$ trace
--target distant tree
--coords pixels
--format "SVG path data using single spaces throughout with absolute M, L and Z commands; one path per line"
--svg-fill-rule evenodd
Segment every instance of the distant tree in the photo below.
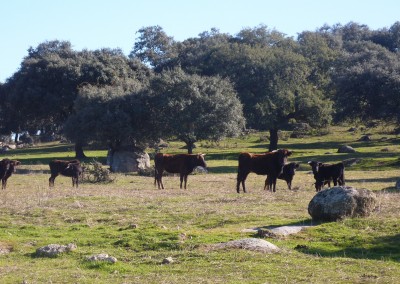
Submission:
M 77 87 L 80 70 L 77 60 L 77 53 L 73 51 L 70 42 L 52 41 L 39 44 L 37 48 L 30 48 L 27 55 L 21 63 L 20 69 L 9 78 L 5 85 L 5 103 L 8 111 L 13 113 L 12 118 L 11 130 L 17 133 L 22 130 L 33 129 L 41 129 L 47 131 L 54 131 L 68 116 L 71 112 L 73 107 L 73 101 L 76 96 L 77 91 Z
M 41 129 L 47 131 L 60 131 L 64 123 L 70 115 L 74 113 L 74 102 L 81 87 L 87 85 L 103 86 L 108 85 L 119 85 L 129 79 L 135 80 L 138 85 L 147 78 L 150 73 L 148 69 L 137 60 L 130 60 L 119 50 L 104 49 L 95 51 L 87 51 L 77 52 L 72 50 L 70 42 L 52 41 L 39 44 L 37 48 L 30 48 L 27 56 L 21 64 L 21 68 L 6 82 L 6 104 L 9 111 L 13 113 L 14 124 L 12 124 L 13 130 L 17 132 L 21 130 L 32 129 Z M 76 154 L 77 158 L 84 157 L 82 141 L 75 141 Z
M 298 49 L 299 53 L 303 55 L 309 68 L 309 74 L 307 78 L 307 81 L 316 88 L 324 92 L 325 96 L 332 95 L 331 82 L 331 78 L 332 70 L 334 70 L 336 63 L 341 54 L 342 46 L 341 37 L 335 35 L 331 33 L 331 27 L 325 26 L 315 32 L 303 32 L 298 35 L 297 41 L 299 45 Z
M 188 73 L 211 76 L 219 76 L 230 79 L 233 83 L 244 108 L 244 113 L 249 127 L 261 130 L 269 130 L 271 138 L 269 148 L 271 150 L 276 149 L 278 142 L 278 131 L 288 125 L 289 121 L 303 121 L 319 127 L 329 124 L 331 119 L 332 105 L 331 101 L 325 98 L 321 87 L 310 81 L 312 66 L 300 52 L 300 47 L 292 38 L 287 38 L 276 30 L 271 30 L 262 25 L 252 29 L 248 28 L 244 29 L 235 36 L 226 35 L 214 30 L 210 33 L 200 34 L 199 38 L 187 40 L 178 45 L 178 58 L 174 62 Z M 330 81 L 325 78 L 316 77 L 315 82 L 319 81 L 325 84 Z M 311 103 L 305 103 L 304 98 L 308 98 Z M 314 70 L 320 67 L 316 64 Z M 316 116 L 317 112 L 320 116 Z
M 138 31 L 139 35 L 130 54 L 130 58 L 137 58 L 146 64 L 150 64 L 155 70 L 161 71 L 162 68 L 167 62 L 175 57 L 175 43 L 174 39 L 166 34 L 163 29 L 159 26 L 150 26 L 148 27 L 143 27 Z
M 141 147 L 152 132 L 146 133 L 146 126 L 149 122 L 148 117 L 141 115 L 146 107 L 142 102 L 138 93 L 141 88 L 136 81 L 132 80 L 124 84 L 113 86 L 98 86 L 88 85 L 80 89 L 80 91 L 75 103 L 75 112 L 69 117 L 64 125 L 64 131 L 66 136 L 73 141 L 79 141 L 82 143 L 95 141 L 101 145 L 107 146 L 112 150 L 118 150 L 121 146 Z
M 334 78 L 336 93 L 335 99 L 337 112 L 336 116 L 338 120 L 342 120 L 354 119 L 364 121 L 374 119 L 389 120 L 398 119 L 400 111 L 400 57 L 399 53 L 394 53 L 380 45 L 372 43 L 371 41 L 351 41 L 344 44 L 346 51 L 341 59 L 340 64 Z
M 169 71 L 165 71 L 153 78 L 150 84 L 150 91 L 149 98 L 151 107 L 153 111 L 153 122 L 158 123 L 157 127 L 164 136 L 169 137 L 176 137 L 187 144 L 188 153 L 192 153 L 195 141 L 204 139 L 216 141 L 228 136 L 235 136 L 240 134 L 244 127 L 244 121 L 241 104 L 232 85 L 229 81 L 216 77 L 203 77 L 196 75 L 189 75 L 178 68 Z

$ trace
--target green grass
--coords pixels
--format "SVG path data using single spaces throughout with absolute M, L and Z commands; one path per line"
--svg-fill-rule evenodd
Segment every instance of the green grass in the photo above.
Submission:
M 209 174 L 196 174 L 189 177 L 187 190 L 179 190 L 179 177 L 169 176 L 164 178 L 165 190 L 155 190 L 153 177 L 144 177 L 133 174 L 115 174 L 115 182 L 108 184 L 83 184 L 77 189 L 72 188 L 70 178 L 57 177 L 55 188 L 48 189 L 48 164 L 49 159 L 73 157 L 72 145 L 51 143 L 8 152 L 8 157 L 23 161 L 17 173 L 9 179 L 7 190 L 0 191 L 0 251 L 11 251 L 0 255 L 0 283 L 79 283 L 342 283 L 396 283 L 400 276 L 400 193 L 392 188 L 400 176 L 399 161 L 399 137 L 371 128 L 373 142 L 355 142 L 362 133 L 350 134 L 345 127 L 335 127 L 330 135 L 282 141 L 280 146 L 295 151 L 290 160 L 303 162 L 292 184 L 296 190 L 289 191 L 283 181 L 278 181 L 278 191 L 274 193 L 262 191 L 265 177 L 250 174 L 247 181 L 248 194 L 237 194 L 235 189 L 238 154 L 243 151 L 264 152 L 269 144 L 261 139 L 266 133 L 257 133 L 237 139 L 227 139 L 217 144 L 204 141 L 198 142 L 195 151 L 205 153 L 210 169 Z M 376 193 L 379 205 L 371 216 L 321 224 L 313 224 L 307 212 L 308 203 L 314 195 L 313 178 L 306 162 L 312 159 L 335 162 L 352 157 L 364 159 L 360 164 L 346 169 L 347 185 L 371 189 Z M 270 254 L 234 249 L 212 250 L 210 244 L 256 236 L 252 233 L 243 233 L 243 229 L 297 224 L 316 225 L 298 234 L 282 238 L 265 238 L 283 249 L 280 253 Z M 53 258 L 39 258 L 34 255 L 37 248 L 51 243 L 66 244 L 77 243 L 78 250 Z M 85 257 L 96 253 L 106 253 L 119 259 L 116 264 L 86 262 Z M 337 154 L 336 149 L 343 144 L 352 145 L 359 152 L 352 154 Z M 175 153 L 182 152 L 182 143 L 173 140 L 164 152 Z M 93 150 L 85 152 L 89 157 L 104 160 L 106 152 Z M 176 262 L 163 266 L 162 260 L 170 255 Z M 381 152 L 382 148 L 389 148 L 389 152 Z

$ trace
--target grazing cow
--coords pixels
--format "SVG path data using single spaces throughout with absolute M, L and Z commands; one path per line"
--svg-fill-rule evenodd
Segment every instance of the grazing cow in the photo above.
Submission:
M 158 189 L 164 189 L 162 177 L 164 170 L 170 173 L 180 173 L 180 187 L 182 190 L 182 184 L 184 180 L 184 188 L 187 189 L 187 178 L 190 173 L 192 173 L 195 168 L 199 166 L 207 169 L 206 163 L 204 159 L 205 154 L 177 154 L 175 155 L 158 153 L 155 157 L 155 180 L 154 184 L 158 183 Z
M 293 153 L 286 149 L 280 149 L 278 150 L 262 154 L 241 153 L 238 160 L 239 160 L 237 180 L 237 193 L 241 192 L 240 191 L 240 183 L 243 187 L 243 192 L 246 192 L 245 185 L 245 181 L 249 173 L 253 172 L 259 175 L 269 175 L 268 184 L 269 188 L 273 187 L 273 191 L 275 192 L 276 186 L 276 179 L 282 172 L 283 167 L 288 157 Z
M 80 161 L 78 160 L 54 160 L 49 163 L 50 170 L 51 172 L 51 176 L 49 179 L 49 185 L 50 187 L 54 186 L 54 182 L 56 177 L 60 174 L 64 176 L 71 177 L 72 177 L 72 182 L 73 186 L 78 186 L 78 184 L 77 180 L 82 173 L 83 171 L 82 167 L 80 165 Z
M 296 169 L 298 169 L 299 165 L 299 163 L 291 162 L 292 163 L 288 163 L 283 166 L 282 173 L 276 178 L 284 180 L 287 182 L 288 188 L 290 191 L 293 178 L 295 174 Z M 271 188 L 269 186 L 270 182 L 269 181 L 269 176 L 266 177 L 265 183 L 264 190 L 269 189 L 267 190 L 271 190 Z
M 16 170 L 16 166 L 20 165 L 20 162 L 16 160 L 11 160 L 6 158 L 0 161 L 0 175 L 2 183 L 2 189 L 6 189 L 7 181 L 7 180 Z
M 330 182 L 333 180 L 334 186 L 341 185 L 339 186 L 345 185 L 344 172 L 345 168 L 342 162 L 335 164 L 325 164 L 320 162 L 314 161 L 310 161 L 307 163 L 311 166 L 314 175 L 315 183 L 315 187 L 317 192 L 321 190 L 326 183 L 330 188 Z

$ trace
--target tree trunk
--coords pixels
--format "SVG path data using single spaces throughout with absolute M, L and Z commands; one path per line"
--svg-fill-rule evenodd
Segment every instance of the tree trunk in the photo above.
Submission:
M 75 156 L 77 159 L 81 159 L 86 158 L 86 157 L 83 150 L 83 144 L 78 142 L 76 142 L 75 145 Z
M 188 151 L 188 154 L 193 154 L 194 142 L 190 141 L 188 142 L 186 142 Z
M 277 150 L 278 146 L 278 129 L 271 129 L 269 130 L 270 136 L 270 140 L 269 151 Z

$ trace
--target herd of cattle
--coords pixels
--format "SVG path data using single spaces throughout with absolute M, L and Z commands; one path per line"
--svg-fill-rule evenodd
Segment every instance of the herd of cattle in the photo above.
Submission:
M 286 181 L 289 189 L 291 189 L 292 181 L 299 164 L 294 162 L 287 163 L 287 158 L 293 153 L 285 148 L 263 154 L 241 153 L 238 159 L 238 169 L 236 191 L 240 193 L 240 184 L 246 193 L 245 181 L 249 173 L 253 172 L 258 175 L 267 175 L 264 188 L 274 192 L 276 191 L 276 182 L 278 178 Z M 167 154 L 157 153 L 154 158 L 155 164 L 155 176 L 154 184 L 160 188 L 164 189 L 162 178 L 164 171 L 171 173 L 180 173 L 180 188 L 182 189 L 183 182 L 185 190 L 187 187 L 187 179 L 189 174 L 193 172 L 196 167 L 202 167 L 206 169 L 205 154 Z M 345 185 L 344 172 L 344 163 L 330 164 L 326 164 L 315 161 L 311 161 L 307 163 L 311 166 L 315 181 L 315 188 L 318 193 L 327 183 L 330 188 L 331 182 L 335 185 Z M 49 164 L 51 175 L 49 179 L 49 186 L 53 187 L 56 176 L 61 175 L 72 178 L 72 186 L 78 187 L 80 177 L 83 175 L 84 169 L 79 160 L 53 160 Z M 0 175 L 2 182 L 2 189 L 6 189 L 7 180 L 21 163 L 16 160 L 4 159 L 0 161 Z

